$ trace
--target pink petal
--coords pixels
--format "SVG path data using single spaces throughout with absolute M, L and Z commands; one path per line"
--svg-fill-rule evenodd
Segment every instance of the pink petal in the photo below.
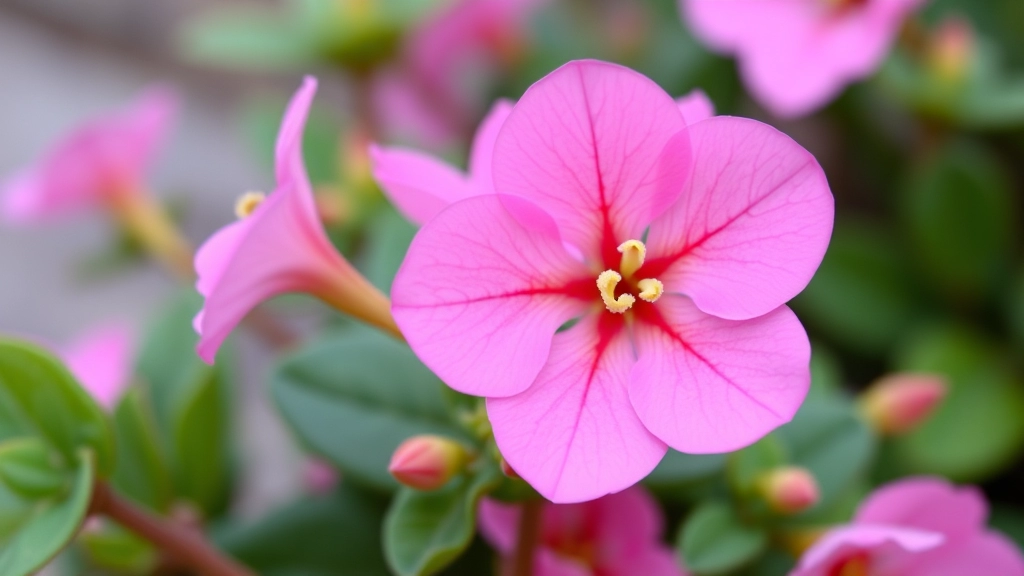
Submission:
M 593 61 L 576 61 L 565 65 L 534 84 L 514 108 L 496 141 L 493 167 L 495 188 L 499 193 L 520 195 L 536 203 L 553 216 L 566 240 L 594 260 L 618 260 L 617 244 L 629 238 L 639 238 L 647 226 L 677 198 L 689 169 L 687 141 L 676 139 L 679 149 L 671 162 L 662 162 L 661 154 L 669 140 L 684 127 L 684 121 L 674 101 L 652 81 L 633 71 L 617 65 Z
M 305 167 L 302 149 L 303 135 L 308 116 L 318 85 L 316 78 L 309 76 L 305 76 L 301 85 L 287 106 L 278 134 L 275 147 L 275 174 L 278 184 L 294 182 L 309 183 Z M 307 213 L 307 218 L 319 222 L 319 217 L 314 197 L 311 192 L 307 194 L 297 194 L 295 200 Z
M 44 194 L 40 190 L 39 174 L 34 170 L 26 169 L 11 176 L 0 185 L 0 212 L 7 221 L 18 224 L 26 224 L 36 220 L 45 215 L 46 211 Z
M 131 382 L 131 371 L 134 350 L 133 331 L 127 324 L 110 324 L 92 330 L 66 349 L 62 355 L 71 371 L 101 407 L 111 412 Z
M 487 409 L 498 448 L 513 469 L 545 497 L 556 503 L 578 502 L 594 499 L 632 486 L 650 472 L 666 453 L 666 446 L 646 430 L 630 406 L 626 386 L 634 359 L 629 340 L 623 332 L 616 334 L 599 328 L 595 316 L 587 316 L 572 328 L 555 336 L 547 364 L 527 391 L 507 398 L 487 398 Z
M 971 486 L 958 488 L 947 480 L 937 477 L 914 477 L 893 482 L 874 491 L 859 507 L 855 521 L 859 523 L 888 524 L 930 530 L 944 534 L 951 542 L 972 536 L 983 529 L 988 512 L 988 506 L 979 490 Z
M 657 502 L 641 486 L 634 486 L 616 494 L 612 494 L 587 504 L 596 509 L 596 518 L 591 529 L 596 530 L 595 539 L 597 554 L 596 562 L 606 573 L 623 575 L 642 574 L 646 576 L 682 576 L 683 571 L 679 566 L 673 551 L 662 542 L 664 529 L 661 509 Z
M 590 273 L 566 252 L 551 217 L 522 199 L 486 194 L 458 202 L 427 223 L 416 236 L 395 279 L 392 291 L 393 315 L 416 355 L 448 385 L 461 392 L 481 396 L 506 396 L 519 393 L 531 385 L 547 359 L 555 331 L 590 303 L 574 295 L 584 289 L 588 298 L 595 289 Z
M 702 311 L 727 319 L 746 319 L 763 315 L 788 301 L 806 286 L 822 260 L 831 235 L 834 213 L 833 198 L 824 174 L 813 156 L 785 135 L 768 126 L 752 120 L 718 116 L 696 124 L 688 130 L 694 153 L 694 172 L 678 202 L 651 226 L 647 247 L 651 259 L 638 274 L 659 278 L 667 291 L 687 294 Z
M 635 574 L 642 574 L 646 576 L 687 576 L 688 572 L 681 567 L 676 554 L 666 545 L 655 544 L 649 548 L 638 552 L 615 570 L 609 569 L 607 573 L 617 576 L 631 576 Z
M 685 120 L 687 125 L 692 125 L 696 123 L 715 116 L 715 111 L 714 104 L 702 90 L 696 89 L 683 97 L 676 99 L 679 109 Z
M 514 108 L 514 103 L 505 99 L 499 99 L 493 106 L 478 128 L 472 144 L 469 168 L 470 177 L 478 193 L 494 193 L 493 162 L 495 145 L 499 133 Z
M 761 317 L 745 321 L 728 321 L 703 313 L 686 297 L 669 295 L 661 298 L 656 305 L 657 314 L 652 314 L 636 324 L 635 337 L 639 358 L 630 376 L 630 399 L 640 418 L 652 433 L 675 449 L 689 453 L 715 453 L 732 451 L 751 444 L 778 426 L 791 420 L 808 392 L 810 348 L 806 333 L 795 315 L 787 307 L 781 307 Z
M 866 552 L 869 556 L 869 561 L 872 567 L 884 566 L 903 561 L 911 555 L 941 546 L 945 538 L 939 533 L 880 525 L 855 524 L 830 531 L 804 554 L 790 576 L 831 576 L 839 563 Z M 879 574 L 905 574 L 901 572 L 883 571 Z
M 407 149 L 384 147 L 373 145 L 370 150 L 374 176 L 390 201 L 407 219 L 416 224 L 423 225 L 452 203 L 477 194 L 474 187 L 465 175 L 452 167 L 426 154 Z
M 502 503 L 486 497 L 481 501 L 478 513 L 479 527 L 481 533 L 490 545 L 502 554 L 511 553 L 516 544 L 520 512 L 516 505 Z
M 536 556 L 535 561 L 534 572 L 535 576 L 594 576 L 592 568 L 584 564 L 582 560 L 558 554 L 558 553 L 548 549 L 541 549 Z
M 962 576 L 971 574 L 1009 576 L 1024 576 L 1024 559 L 1018 546 L 1001 534 L 994 532 L 979 532 L 969 538 L 933 549 L 907 559 L 903 574 L 918 576 Z

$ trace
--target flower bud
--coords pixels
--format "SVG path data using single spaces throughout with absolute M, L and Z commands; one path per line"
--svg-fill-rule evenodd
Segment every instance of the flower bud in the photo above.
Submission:
M 961 18 L 950 18 L 943 22 L 933 34 L 929 42 L 928 57 L 929 66 L 935 76 L 944 81 L 952 83 L 957 83 L 964 79 L 967 74 L 972 59 L 974 55 L 976 42 L 975 35 L 970 23 L 966 20 Z
M 886 376 L 875 382 L 860 398 L 860 411 L 865 420 L 881 435 L 899 435 L 912 431 L 931 415 L 946 393 L 947 387 L 945 380 L 937 375 L 903 373 Z
M 818 484 L 814 477 L 807 469 L 799 467 L 779 467 L 764 474 L 758 481 L 758 489 L 761 495 L 774 511 L 784 514 L 797 514 L 815 505 L 820 499 L 820 493 Z
M 463 445 L 457 442 L 443 437 L 430 435 L 423 435 L 410 438 L 401 444 L 393 454 L 388 470 L 401 484 L 420 490 L 433 490 L 439 488 L 464 469 L 469 459 L 469 453 Z

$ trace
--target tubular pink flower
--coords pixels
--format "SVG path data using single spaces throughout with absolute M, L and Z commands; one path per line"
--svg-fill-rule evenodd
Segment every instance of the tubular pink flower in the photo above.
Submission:
M 487 398 L 487 408 L 499 449 L 512 468 L 546 497 L 557 502 L 583 501 L 626 489 L 650 472 L 670 447 L 694 453 L 731 451 L 751 443 L 792 417 L 809 388 L 809 346 L 803 327 L 784 303 L 802 290 L 821 261 L 832 229 L 833 201 L 823 174 L 812 156 L 779 132 L 754 121 L 722 117 L 703 120 L 686 129 L 678 104 L 651 81 L 628 69 L 594 60 L 567 64 L 530 88 L 509 115 L 495 142 L 492 165 L 495 194 L 478 195 L 452 204 L 427 223 L 417 235 L 396 278 L 392 294 L 394 317 L 416 354 L 454 390 Z
M 131 382 L 131 371 L 134 347 L 132 328 L 124 324 L 109 324 L 92 329 L 71 345 L 65 348 L 61 354 L 71 371 L 99 405 L 108 411 L 112 411 Z
M 676 100 L 681 112 L 688 126 L 709 118 L 715 116 L 715 111 L 714 104 L 702 90 L 697 89 L 682 97 Z
M 78 128 L 61 141 L 36 164 L 15 175 L 0 186 L 0 212 L 8 221 L 27 223 L 115 201 L 119 195 L 136 193 L 141 189 L 145 171 L 158 151 L 175 119 L 178 106 L 178 99 L 168 88 L 154 87 L 145 91 L 133 104 L 123 111 L 97 119 Z
M 312 189 L 302 160 L 301 139 L 306 120 L 317 86 L 315 78 L 307 77 L 290 103 L 283 119 L 276 146 L 276 189 L 261 202 L 259 195 L 245 195 L 240 203 L 244 218 L 219 230 L 196 253 L 197 289 L 205 298 L 204 306 L 194 319 L 194 327 L 200 335 L 197 351 L 206 362 L 212 363 L 220 344 L 247 313 L 260 303 L 277 295 L 290 292 L 307 292 L 358 318 L 397 333 L 389 314 L 387 299 L 374 288 L 336 251 L 327 238 L 318 216 Z
M 774 114 L 785 117 L 797 117 L 813 112 L 834 98 L 847 84 L 867 77 L 877 69 L 888 52 L 908 14 L 920 6 L 926 0 L 679 0 L 682 13 L 696 35 L 715 51 L 736 56 L 742 77 L 751 93 Z
M 1001 534 L 985 529 L 988 507 L 980 491 L 972 487 L 957 488 L 944 479 L 931 477 L 918 477 L 897 481 L 878 489 L 862 503 L 851 524 L 830 531 L 804 554 L 792 576 L 829 576 L 835 574 L 884 574 L 888 576 L 957 576 L 969 574 L 990 574 L 994 576 L 1024 576 L 1024 558 L 1014 544 Z
M 582 576 L 592 574 L 607 576 L 684 576 L 688 573 L 678 565 L 671 549 L 662 543 L 663 519 L 657 503 L 641 487 L 633 488 L 586 503 L 562 505 L 545 504 L 543 509 L 539 549 L 535 557 L 533 573 L 537 576 Z M 512 505 L 502 504 L 492 500 L 483 500 L 479 514 L 481 531 L 486 540 L 502 555 L 508 557 L 515 549 L 520 510 Z

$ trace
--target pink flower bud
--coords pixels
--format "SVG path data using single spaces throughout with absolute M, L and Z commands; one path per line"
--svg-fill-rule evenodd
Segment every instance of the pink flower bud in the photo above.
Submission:
M 423 435 L 409 438 L 397 448 L 392 457 L 388 470 L 401 484 L 420 490 L 434 490 L 444 485 L 454 476 L 463 470 L 469 459 L 469 454 L 465 447 L 457 442 L 443 437 L 430 435 Z
M 928 60 L 931 70 L 939 79 L 949 82 L 958 82 L 966 76 L 975 51 L 976 40 L 974 31 L 968 21 L 962 18 L 949 18 L 943 22 L 933 34 L 930 40 L 928 52 Z
M 807 469 L 799 467 L 779 467 L 764 474 L 758 484 L 760 493 L 774 511 L 784 514 L 795 514 L 803 511 L 815 505 L 820 499 L 820 493 L 818 484 L 814 477 Z
M 340 479 L 337 469 L 333 466 L 325 461 L 317 459 L 313 459 L 306 462 L 303 468 L 303 483 L 308 491 L 314 494 L 324 494 L 329 492 L 336 487 Z
M 903 373 L 886 376 L 874 383 L 863 395 L 860 401 L 860 411 L 867 422 L 879 433 L 885 435 L 895 435 L 904 434 L 913 430 L 929 417 L 946 394 L 947 386 L 943 377 L 936 375 Z

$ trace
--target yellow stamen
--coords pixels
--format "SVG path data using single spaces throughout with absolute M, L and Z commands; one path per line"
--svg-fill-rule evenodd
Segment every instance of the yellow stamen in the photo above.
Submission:
M 622 254 L 620 266 L 620 270 L 624 277 L 629 278 L 643 265 L 646 253 L 646 248 L 644 244 L 637 240 L 628 240 L 617 247 L 618 251 Z
M 246 192 L 236 200 L 235 209 L 235 213 L 238 219 L 244 219 L 251 215 L 265 199 L 265 194 L 258 192 Z
M 597 283 L 603 302 L 609 311 L 615 313 L 623 313 L 630 309 L 635 302 L 635 297 L 629 294 L 620 294 L 617 299 L 614 294 L 617 284 L 623 279 L 619 273 L 612 270 L 606 270 L 598 276 Z
M 652 278 L 649 278 L 638 281 L 637 285 L 641 291 L 639 295 L 640 298 L 648 302 L 652 303 L 658 300 L 664 292 L 664 285 L 660 280 Z

